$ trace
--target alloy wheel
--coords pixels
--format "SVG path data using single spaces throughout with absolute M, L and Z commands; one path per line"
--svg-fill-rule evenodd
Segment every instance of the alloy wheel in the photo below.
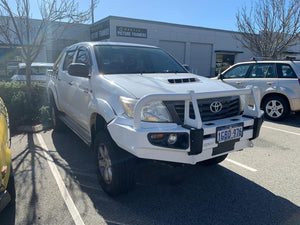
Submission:
M 98 154 L 97 152 L 98 158 L 98 165 L 100 173 L 103 178 L 105 182 L 105 183 L 110 184 L 112 181 L 112 166 L 108 151 L 106 146 L 100 144 L 98 148 Z
M 284 107 L 282 103 L 280 101 L 276 100 L 273 100 L 269 101 L 266 105 L 266 113 L 267 113 L 269 117 L 274 118 L 278 118 L 283 115 L 284 111 Z

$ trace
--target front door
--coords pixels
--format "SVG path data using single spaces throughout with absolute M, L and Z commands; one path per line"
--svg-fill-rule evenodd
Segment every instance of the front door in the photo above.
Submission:
M 88 131 L 89 127 L 89 120 L 90 120 L 88 112 L 89 102 L 90 104 L 92 94 L 91 91 L 91 82 L 90 78 L 82 77 L 73 77 L 72 82 L 71 93 L 69 96 L 70 99 L 67 101 L 72 102 L 71 111 L 72 117 L 77 123 L 81 125 L 81 129 L 82 128 Z M 90 67 L 90 71 L 92 71 L 91 69 L 91 65 L 90 54 L 88 49 L 84 47 L 80 47 L 77 52 L 74 63 L 80 63 L 85 64 Z

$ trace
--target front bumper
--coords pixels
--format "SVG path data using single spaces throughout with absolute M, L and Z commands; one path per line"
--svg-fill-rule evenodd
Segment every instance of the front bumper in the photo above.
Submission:
M 108 124 L 108 129 L 113 139 L 119 147 L 127 151 L 140 158 L 159 160 L 181 163 L 192 164 L 226 154 L 233 151 L 238 151 L 248 147 L 253 147 L 252 140 L 258 136 L 262 123 L 263 113 L 260 109 L 259 94 L 259 88 L 253 88 L 249 89 L 242 89 L 218 92 L 198 93 L 191 92 L 186 94 L 177 94 L 165 95 L 159 94 L 146 96 L 140 99 L 136 105 L 134 111 L 134 118 L 133 120 L 123 115 L 118 116 Z M 210 121 L 206 122 L 202 122 L 200 111 L 196 100 L 229 96 L 238 96 L 244 94 L 246 102 L 243 115 L 233 116 L 228 118 Z M 164 101 L 171 100 L 181 100 L 185 102 L 184 125 L 179 125 L 175 123 L 153 123 L 141 121 L 141 113 L 143 106 L 152 101 L 158 100 Z M 152 133 L 157 134 L 169 133 L 176 134 L 186 134 L 188 143 L 184 144 L 184 148 L 178 148 L 167 146 L 166 147 L 158 146 L 150 142 L 149 137 Z M 236 125 L 237 124 L 243 128 L 243 134 L 240 138 L 220 143 L 217 142 L 217 129 L 226 126 Z M 195 114 L 195 119 L 188 117 L 191 103 Z M 250 108 L 249 103 L 250 96 L 254 101 L 254 106 Z
M 128 124 L 128 119 L 119 117 L 113 121 L 108 125 L 108 129 L 112 137 L 118 146 L 139 158 L 158 160 L 181 163 L 192 164 L 235 151 L 238 151 L 248 147 L 253 147 L 252 140 L 258 136 L 262 122 L 262 118 L 253 118 L 242 116 L 236 116 L 234 117 L 203 123 L 202 129 L 186 128 L 176 124 L 154 124 L 158 127 L 153 127 L 153 124 L 147 128 L 147 123 L 143 123 L 143 129 L 134 129 L 133 126 Z M 184 149 L 161 147 L 154 145 L 149 142 L 148 135 L 152 133 L 188 133 L 188 147 Z M 236 124 L 237 123 L 243 123 L 243 136 L 239 139 L 217 144 L 216 137 L 217 128 L 228 125 Z
M 292 98 L 294 99 L 289 99 L 290 101 L 290 106 L 292 111 L 300 111 L 300 98 Z

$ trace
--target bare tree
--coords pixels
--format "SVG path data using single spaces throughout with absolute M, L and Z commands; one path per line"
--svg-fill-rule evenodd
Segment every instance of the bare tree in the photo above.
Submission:
M 235 36 L 245 48 L 249 49 L 253 54 L 257 56 L 277 58 L 279 55 L 289 47 L 296 44 L 300 37 L 300 0 L 259 0 L 254 3 L 250 9 L 246 7 L 241 8 L 236 15 L 237 27 L 240 34 L 236 35 Z
M 76 0 L 15 0 L 14 2 L 11 0 L 0 0 L 0 43 L 10 46 L 21 46 L 21 56 L 26 65 L 26 83 L 29 88 L 31 85 L 30 75 L 31 71 L 30 67 L 32 63 L 37 57 L 46 43 L 49 36 L 54 33 L 64 25 L 68 25 L 76 23 L 83 23 L 89 20 L 91 15 L 91 9 L 95 7 L 95 5 L 84 11 L 79 11 L 79 6 Z M 37 4 L 39 11 L 39 20 L 32 19 L 32 14 L 31 5 L 35 3 Z M 99 2 L 95 0 L 93 4 L 97 4 Z

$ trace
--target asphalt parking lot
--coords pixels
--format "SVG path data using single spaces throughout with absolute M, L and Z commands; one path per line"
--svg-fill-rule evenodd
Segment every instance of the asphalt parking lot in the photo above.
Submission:
M 148 163 L 139 167 L 137 174 L 137 184 L 134 190 L 129 193 L 113 198 L 107 196 L 98 185 L 94 155 L 84 143 L 74 134 L 69 130 L 62 133 L 55 133 L 51 130 L 46 131 L 35 134 L 20 134 L 12 137 L 12 153 L 16 192 L 16 202 L 4 210 L 0 215 L 0 224 L 6 225 L 19 224 L 128 224 L 191 224 L 234 225 L 238 224 L 249 225 L 295 225 L 300 224 L 300 147 L 300 115 L 293 114 L 287 121 L 276 123 L 266 121 L 263 125 L 260 137 L 254 141 L 255 147 L 244 151 L 230 154 L 227 160 L 216 166 L 211 167 L 193 166 L 187 166 L 185 170 L 185 181 L 179 185 L 171 185 L 169 181 L 170 169 L 157 163 Z

